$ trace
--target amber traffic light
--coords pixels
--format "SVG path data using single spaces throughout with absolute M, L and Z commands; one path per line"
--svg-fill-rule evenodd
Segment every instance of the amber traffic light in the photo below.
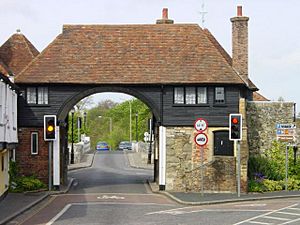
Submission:
M 56 127 L 56 116 L 54 115 L 45 115 L 44 118 L 44 140 L 48 141 L 55 140 L 56 138 L 56 131 L 55 133 Z
M 242 115 L 240 114 L 230 114 L 229 123 L 229 139 L 232 140 L 241 140 L 242 138 Z

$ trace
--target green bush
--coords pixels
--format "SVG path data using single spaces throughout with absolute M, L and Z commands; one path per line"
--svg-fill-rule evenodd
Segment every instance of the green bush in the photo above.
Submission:
M 254 155 L 256 156 L 251 156 L 249 157 L 248 166 L 248 177 L 251 179 L 255 180 L 257 176 L 257 174 L 262 174 L 265 178 L 273 180 L 281 180 L 284 178 L 284 174 L 283 174 L 277 169 L 278 165 L 268 158 L 264 156 L 258 155 Z
M 258 182 L 255 180 L 249 180 L 248 183 L 248 191 L 251 192 L 264 192 L 264 185 L 263 187 L 262 183 Z
M 46 187 L 46 185 L 41 181 L 33 176 L 23 176 L 25 177 L 20 177 L 13 181 L 11 186 L 10 189 L 11 192 L 22 192 L 39 190 L 47 188 Z
M 33 191 L 43 189 L 45 189 L 47 186 L 41 181 L 34 176 L 19 176 L 19 170 L 16 162 L 12 161 L 10 161 L 9 169 L 10 183 L 9 181 L 10 186 L 9 188 L 10 192 L 18 192 Z
M 296 177 L 289 177 L 288 180 L 288 190 L 300 190 L 300 180 L 296 179 L 294 178 Z
M 283 190 L 284 185 L 283 181 L 278 181 L 266 179 L 264 179 L 262 183 L 262 184 L 264 187 L 264 191 L 269 192 L 275 191 L 279 191 Z

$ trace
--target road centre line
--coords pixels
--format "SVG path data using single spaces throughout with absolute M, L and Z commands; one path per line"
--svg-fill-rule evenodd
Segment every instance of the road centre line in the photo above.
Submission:
M 269 212 L 261 215 L 250 218 L 239 222 L 232 225 L 237 225 L 248 222 L 255 222 L 250 220 L 253 220 L 264 217 L 265 216 L 269 215 L 273 213 L 276 213 L 282 210 L 291 208 L 298 205 L 299 204 L 295 204 L 285 207 L 275 210 Z

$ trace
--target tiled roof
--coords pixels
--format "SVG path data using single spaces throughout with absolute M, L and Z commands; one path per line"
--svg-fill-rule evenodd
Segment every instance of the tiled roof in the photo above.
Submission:
M 195 24 L 156 24 L 154 25 L 65 25 L 62 33 L 16 77 L 16 83 L 67 83 L 112 84 L 157 84 L 182 84 L 186 83 L 233 84 L 245 84 L 242 80 L 199 26 Z
M 38 51 L 24 35 L 19 33 L 16 33 L 9 38 L 0 48 L 0 58 L 11 71 L 16 75 L 22 71 L 32 60 L 32 59 L 36 57 L 39 53 Z
M 253 101 L 270 101 L 270 100 L 264 97 L 264 96 L 257 92 L 253 92 Z
M 6 66 L 8 65 L 4 65 L 6 64 L 0 59 L 0 73 L 3 73 L 1 74 L 8 76 L 6 75 L 12 74 L 12 71 Z

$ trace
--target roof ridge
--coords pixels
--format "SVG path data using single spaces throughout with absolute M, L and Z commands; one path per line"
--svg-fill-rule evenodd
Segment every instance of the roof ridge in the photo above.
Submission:
M 33 53 L 30 48 L 28 43 L 27 42 L 26 38 L 23 34 L 19 34 L 21 35 L 21 37 L 25 43 L 25 45 L 28 50 L 33 58 L 35 58 L 35 55 L 34 57 Z

